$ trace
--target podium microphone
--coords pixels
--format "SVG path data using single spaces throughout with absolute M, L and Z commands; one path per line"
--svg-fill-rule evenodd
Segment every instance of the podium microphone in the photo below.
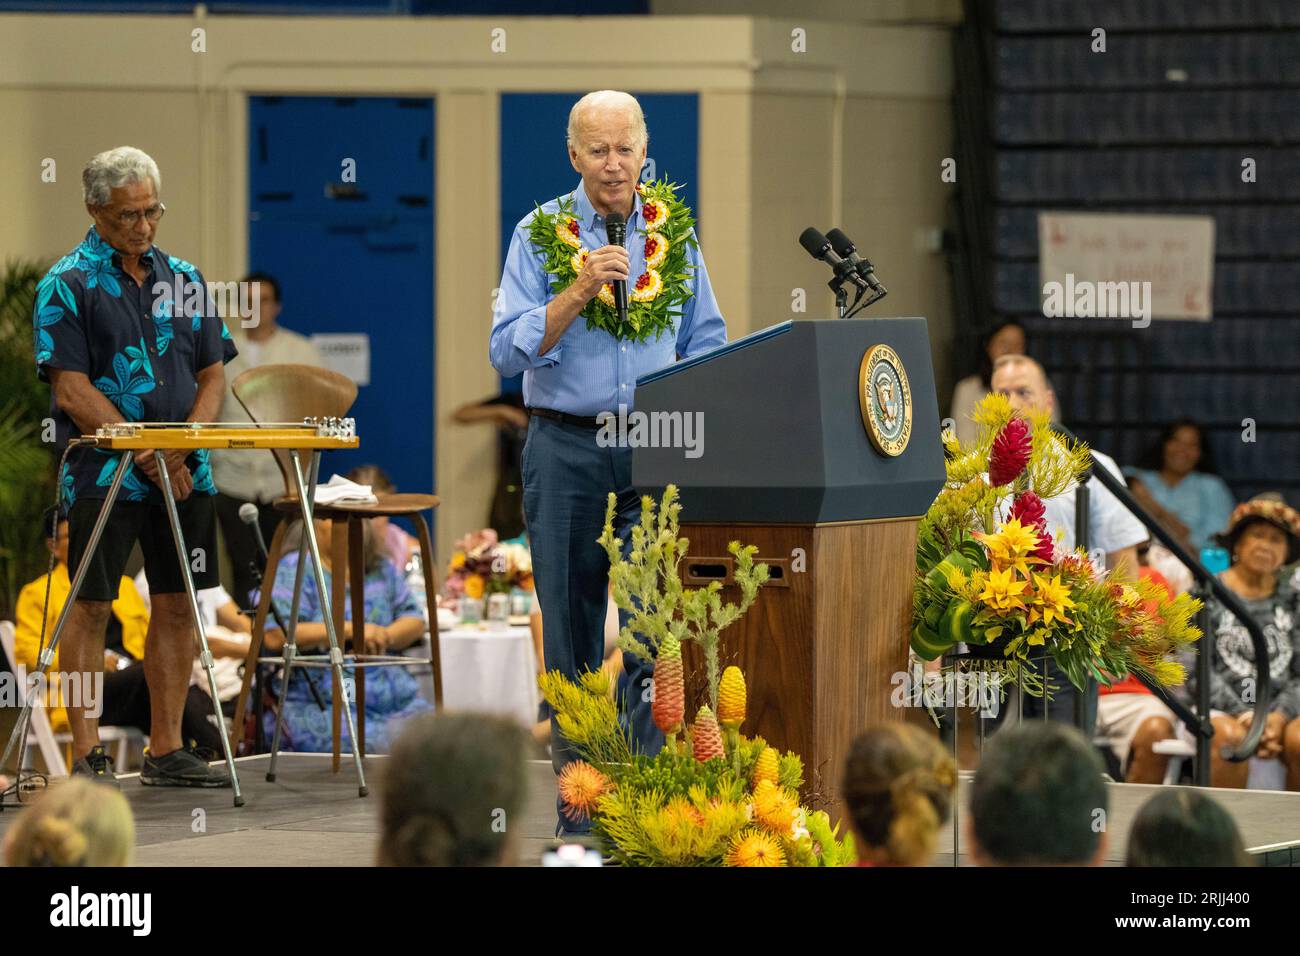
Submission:
M 846 280 L 852 282 L 861 289 L 867 288 L 867 283 L 858 273 L 854 265 L 843 258 L 834 250 L 830 241 L 822 233 L 810 226 L 799 235 L 799 242 L 811 256 L 832 266 L 835 276 L 830 285 L 836 290 Z
M 617 212 L 611 212 L 606 216 L 605 223 L 608 244 L 621 247 L 625 246 L 626 234 L 626 221 L 624 216 Z M 615 280 L 612 285 L 615 308 L 620 325 L 627 323 L 628 305 L 627 285 L 626 280 Z
M 264 562 L 268 559 L 268 551 L 259 522 L 259 512 L 257 506 L 250 502 L 244 502 L 238 510 L 238 515 L 241 521 L 251 528 L 256 540 L 260 556 Z
M 868 259 L 860 257 L 853 242 L 839 228 L 833 228 L 826 235 L 835 252 L 842 258 L 852 264 L 857 273 L 879 297 L 883 297 L 888 292 L 874 275 L 874 268 Z

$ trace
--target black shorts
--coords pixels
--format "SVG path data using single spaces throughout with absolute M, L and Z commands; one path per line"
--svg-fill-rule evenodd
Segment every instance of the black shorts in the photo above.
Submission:
M 165 506 L 119 500 L 112 508 L 78 596 L 84 600 L 111 601 L 117 599 L 119 585 L 135 542 L 139 539 L 144 557 L 145 571 L 151 594 L 183 593 L 185 587 Z M 184 501 L 176 502 L 195 590 L 218 586 L 219 576 L 215 504 L 213 496 L 192 494 Z M 103 503 L 102 499 L 78 499 L 69 513 L 68 565 L 70 578 L 74 579 Z

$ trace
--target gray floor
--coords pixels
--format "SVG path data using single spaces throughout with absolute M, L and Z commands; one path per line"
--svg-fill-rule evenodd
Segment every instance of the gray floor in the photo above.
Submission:
M 266 756 L 238 760 L 246 806 L 233 808 L 230 792 L 144 788 L 133 773 L 120 778 L 135 813 L 138 837 L 137 864 L 148 866 L 268 866 L 373 865 L 378 830 L 377 797 L 384 757 L 367 758 L 365 765 L 372 794 L 359 799 L 354 774 L 346 758 L 338 775 L 332 772 L 328 755 L 282 754 L 275 784 L 265 781 Z M 1248 848 L 1258 852 L 1267 847 L 1300 845 L 1300 793 L 1264 791 L 1214 790 L 1213 794 L 1235 818 Z M 555 819 L 555 778 L 549 761 L 529 762 L 531 786 L 521 825 L 519 865 L 535 866 L 551 843 Z M 1139 808 L 1160 787 L 1131 784 L 1111 784 L 1107 865 L 1123 865 L 1130 823 Z M 950 825 L 941 839 L 936 865 L 952 865 L 953 829 Z M 957 826 L 964 826 L 971 774 L 963 772 Z M 14 821 L 21 810 L 7 810 L 0 815 L 0 835 Z M 970 865 L 963 843 L 959 843 L 959 865 Z
M 275 783 L 265 781 L 268 756 L 247 757 L 236 761 L 246 806 L 234 808 L 230 790 L 199 790 L 142 787 L 136 774 L 120 774 L 123 791 L 133 807 L 137 831 L 137 866 L 372 866 L 378 835 L 378 796 L 384 757 L 371 757 L 364 760 L 370 795 L 360 799 L 352 766 L 346 755 L 338 774 L 333 773 L 328 755 L 286 753 L 280 756 Z M 525 866 L 537 866 L 554 833 L 556 785 L 550 761 L 529 761 L 530 792 L 523 816 L 518 863 Z M 22 809 L 0 812 L 0 837 Z

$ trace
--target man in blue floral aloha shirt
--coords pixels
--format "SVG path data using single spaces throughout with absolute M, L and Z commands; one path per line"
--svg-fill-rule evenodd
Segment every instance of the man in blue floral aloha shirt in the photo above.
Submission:
M 138 149 L 122 147 L 96 155 L 83 171 L 83 194 L 93 225 L 82 242 L 53 266 L 38 286 L 33 318 L 37 372 L 52 388 L 52 414 L 59 445 L 108 423 L 126 422 L 214 421 L 226 387 L 223 366 L 237 354 L 196 267 L 152 244 L 163 212 L 160 175 L 155 161 Z M 136 451 L 60 640 L 60 668 L 89 682 L 104 666 L 105 632 L 119 583 L 135 541 L 140 541 L 153 602 L 144 662 L 151 703 L 150 745 L 140 779 L 145 785 L 218 787 L 231 785 L 226 771 L 209 765 L 180 731 L 194 653 L 193 627 L 153 450 Z M 207 451 L 165 453 L 170 483 L 175 496 L 196 589 L 219 584 L 213 485 Z M 122 454 L 81 446 L 69 453 L 59 476 L 62 506 L 70 521 L 69 572 L 75 576 Z M 69 705 L 75 773 L 116 786 L 111 760 L 99 743 L 98 722 L 82 700 Z

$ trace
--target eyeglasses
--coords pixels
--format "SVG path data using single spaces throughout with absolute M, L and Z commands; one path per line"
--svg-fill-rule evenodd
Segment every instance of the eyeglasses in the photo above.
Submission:
M 149 222 L 156 223 L 162 218 L 166 210 L 165 204 L 159 203 L 146 209 L 142 212 L 138 210 L 128 210 L 121 213 L 115 218 L 118 224 L 124 227 L 131 227 L 139 222 L 141 215 Z

